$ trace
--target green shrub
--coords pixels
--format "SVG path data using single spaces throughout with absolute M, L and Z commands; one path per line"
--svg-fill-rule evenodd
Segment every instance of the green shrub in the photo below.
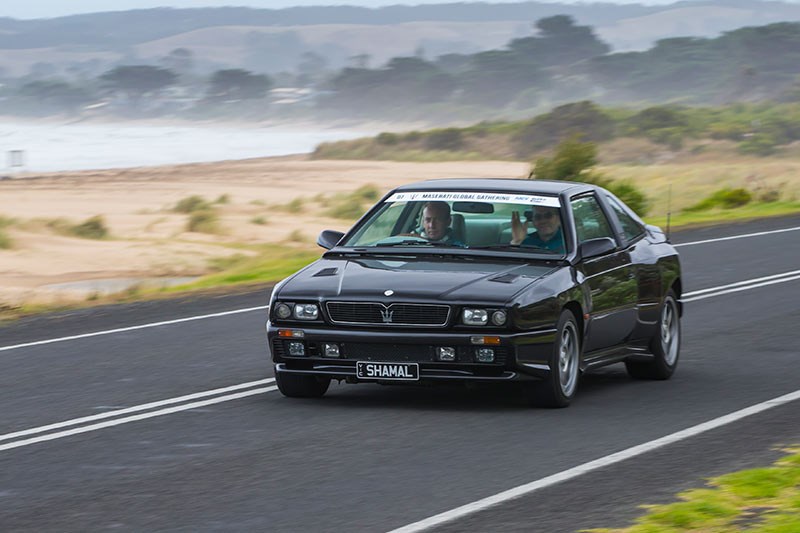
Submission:
M 581 181 L 586 181 L 586 175 L 597 163 L 597 148 L 595 144 L 590 142 L 581 142 L 576 135 L 559 144 L 553 157 L 549 158 L 542 157 L 537 159 L 530 172 L 529 178 L 548 180 Z
M 302 212 L 304 202 L 302 198 L 295 198 L 285 205 L 285 210 L 291 213 L 298 213 Z
M 650 202 L 644 193 L 628 181 L 622 181 L 620 182 L 614 182 L 606 183 L 605 187 L 631 208 L 641 217 L 646 216 L 650 206 Z
M 713 193 L 696 204 L 685 209 L 685 211 L 696 212 L 716 208 L 730 209 L 743 206 L 749 203 L 752 199 L 752 194 L 745 189 L 741 188 L 734 189 L 728 188 L 723 188 Z
M 88 219 L 82 223 L 69 227 L 69 233 L 80 238 L 93 239 L 102 239 L 108 236 L 108 229 L 102 216 L 98 215 Z
M 401 137 L 395 133 L 383 132 L 378 134 L 376 138 L 376 143 L 384 145 L 394 145 L 398 143 Z
M 250 222 L 257 225 L 264 225 L 268 224 L 268 220 L 264 217 L 262 216 L 258 216 L 251 219 Z
M 197 211 L 201 211 L 210 209 L 209 203 L 203 198 L 201 196 L 193 195 L 177 202 L 173 209 L 175 212 L 188 214 Z
M 352 195 L 357 198 L 372 202 L 376 201 L 380 198 L 381 194 L 379 190 L 375 185 L 371 184 L 367 184 L 357 189 Z
M 427 134 L 424 140 L 424 147 L 429 150 L 458 151 L 463 147 L 463 138 L 461 130 L 457 128 L 444 128 L 446 129 L 433 130 Z
M 770 135 L 762 133 L 758 133 L 750 136 L 743 141 L 739 143 L 738 148 L 739 153 L 746 155 L 768 156 L 774 154 L 778 144 L 774 138 Z
M 9 249 L 12 247 L 13 243 L 9 236 L 5 232 L 0 226 L 0 249 Z
M 221 195 L 216 199 L 214 203 L 219 204 L 228 204 L 230 201 L 230 195 L 226 193 Z
M 219 233 L 218 216 L 211 210 L 200 210 L 191 213 L 187 222 L 186 228 L 188 232 L 209 233 Z

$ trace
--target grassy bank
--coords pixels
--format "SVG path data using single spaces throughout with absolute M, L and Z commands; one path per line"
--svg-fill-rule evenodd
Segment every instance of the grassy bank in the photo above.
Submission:
M 689 490 L 678 494 L 679 501 L 665 505 L 646 506 L 648 513 L 636 520 L 635 525 L 622 529 L 594 529 L 589 531 L 596 533 L 676 533 L 689 530 L 716 533 L 745 530 L 754 533 L 792 533 L 800 531 L 800 446 L 786 451 L 790 453 L 770 467 L 752 469 L 731 473 L 709 480 L 708 487 Z

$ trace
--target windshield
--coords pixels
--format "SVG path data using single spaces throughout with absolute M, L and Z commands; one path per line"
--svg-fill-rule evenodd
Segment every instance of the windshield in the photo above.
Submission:
M 382 203 L 377 211 L 359 227 L 357 231 L 341 245 L 351 247 L 435 247 L 526 251 L 563 256 L 565 252 L 564 236 L 561 229 L 562 213 L 558 199 L 554 197 L 529 195 L 463 192 L 406 192 L 394 194 Z

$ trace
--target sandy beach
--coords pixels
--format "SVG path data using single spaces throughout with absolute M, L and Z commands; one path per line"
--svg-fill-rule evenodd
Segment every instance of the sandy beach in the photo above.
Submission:
M 304 155 L 155 167 L 26 175 L 0 181 L 0 217 L 13 220 L 4 230 L 13 243 L 10 249 L 0 249 L 0 306 L 85 300 L 94 289 L 53 285 L 99 279 L 114 287 L 113 281 L 198 276 L 208 272 L 210 259 L 249 253 L 245 245 L 271 243 L 322 251 L 313 243 L 321 229 L 347 230 L 351 222 L 323 215 L 326 204 L 337 194 L 348 193 L 364 185 L 374 185 L 381 193 L 403 183 L 435 178 L 522 177 L 527 173 L 527 163 L 497 162 L 406 163 L 375 161 L 315 161 Z M 221 230 L 213 234 L 186 231 L 187 215 L 172 211 L 177 202 L 195 194 L 215 204 Z M 75 224 L 98 215 L 102 216 L 109 230 L 109 238 L 98 240 L 77 238 L 52 230 L 52 220 L 59 219 Z M 285 206 L 295 200 L 301 207 L 290 213 Z

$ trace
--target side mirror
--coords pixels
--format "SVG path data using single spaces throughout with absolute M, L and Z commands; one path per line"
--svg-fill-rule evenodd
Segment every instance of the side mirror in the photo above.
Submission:
M 331 230 L 323 230 L 318 237 L 317 242 L 318 245 L 328 250 L 332 249 L 343 237 L 345 233 L 337 231 Z
M 580 244 L 579 249 L 579 254 L 581 259 L 587 259 L 597 257 L 611 252 L 616 249 L 616 244 L 614 240 L 607 237 L 597 238 L 588 240 Z

